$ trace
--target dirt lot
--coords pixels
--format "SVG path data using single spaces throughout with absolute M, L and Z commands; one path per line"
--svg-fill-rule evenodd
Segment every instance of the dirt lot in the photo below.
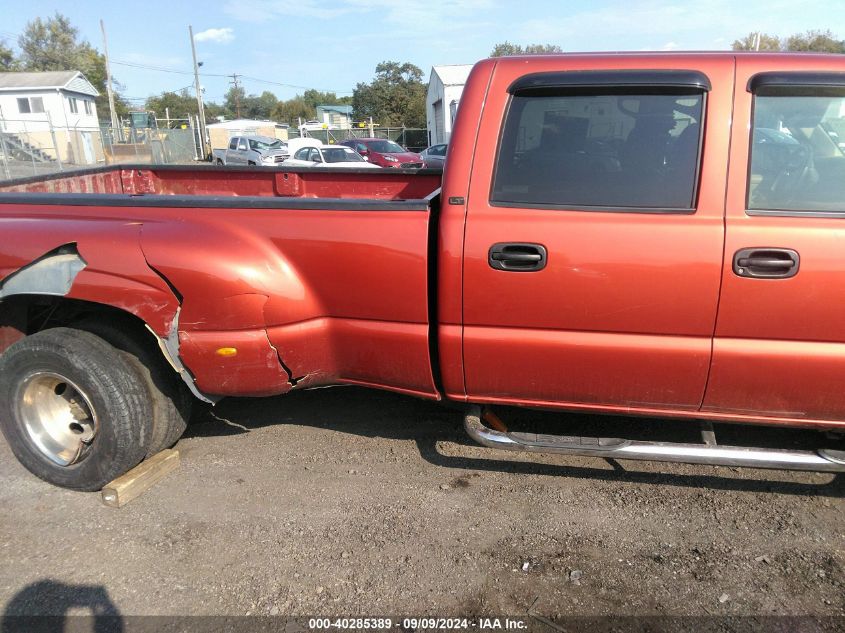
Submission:
M 617 464 L 597 459 L 515 455 L 477 447 L 464 438 L 457 413 L 432 404 L 390 394 L 338 387 L 271 399 L 223 401 L 212 414 L 200 413 L 179 445 L 183 467 L 123 510 L 104 508 L 97 495 L 67 492 L 38 481 L 17 464 L 5 443 L 0 440 L 0 602 L 6 614 L 59 613 L 100 603 L 121 614 L 364 614 L 508 614 L 556 618 L 565 615 L 845 615 L 845 536 L 843 532 L 843 476 L 628 462 Z M 569 420 L 589 425 L 597 419 L 572 415 Z

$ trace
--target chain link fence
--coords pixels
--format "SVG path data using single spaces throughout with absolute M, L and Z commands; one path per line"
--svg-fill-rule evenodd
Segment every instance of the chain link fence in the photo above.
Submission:
M 370 127 L 364 127 L 353 127 L 349 129 L 337 129 L 311 130 L 306 133 L 308 137 L 317 139 L 324 143 L 330 144 L 337 143 L 352 138 L 384 138 L 395 142 L 411 151 L 421 151 L 428 146 L 428 129 L 401 127 L 397 128 L 383 127 L 374 127 L 371 132 Z M 298 138 L 300 135 L 298 130 L 292 128 L 288 131 L 291 138 Z
M 0 118 L 0 179 L 28 177 L 65 170 L 124 163 L 173 164 L 183 163 L 189 164 L 203 157 L 199 148 L 199 137 L 194 126 L 176 129 L 146 129 L 99 127 L 64 127 L 55 125 L 48 117 L 42 120 Z
M 52 173 L 58 171 L 114 164 L 189 164 L 205 159 L 197 123 L 192 119 L 172 129 L 166 126 L 145 128 L 79 127 L 63 127 L 54 125 L 48 117 L 43 120 L 0 118 L 0 179 L 20 178 Z M 392 140 L 412 151 L 420 151 L 427 146 L 427 130 L 415 128 L 354 127 L 350 129 L 309 131 L 304 134 L 328 144 L 338 143 L 349 138 L 377 137 Z M 285 130 L 289 138 L 299 138 L 299 130 L 292 128 Z

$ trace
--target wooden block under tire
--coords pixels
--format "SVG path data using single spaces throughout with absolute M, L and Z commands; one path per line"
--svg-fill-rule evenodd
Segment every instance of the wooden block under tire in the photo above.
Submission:
M 101 491 L 102 502 L 109 507 L 121 507 L 140 495 L 171 472 L 177 469 L 180 463 L 178 450 L 166 449 L 142 462 L 137 466 L 108 484 Z

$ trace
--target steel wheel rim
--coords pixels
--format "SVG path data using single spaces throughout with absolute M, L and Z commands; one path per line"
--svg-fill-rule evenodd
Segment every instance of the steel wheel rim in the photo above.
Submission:
M 16 401 L 18 417 L 30 440 L 42 455 L 57 465 L 66 467 L 82 461 L 87 455 L 98 431 L 97 415 L 89 397 L 78 385 L 66 377 L 53 372 L 36 372 L 27 376 L 18 389 Z

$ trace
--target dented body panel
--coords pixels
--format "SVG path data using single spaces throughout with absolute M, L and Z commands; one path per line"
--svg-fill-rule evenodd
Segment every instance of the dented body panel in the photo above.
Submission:
M 40 205 L 0 199 L 0 231 L 17 239 L 0 250 L 0 274 L 9 288 L 21 286 L 15 280 L 37 271 L 51 260 L 43 256 L 69 243 L 83 263 L 65 288 L 47 288 L 49 294 L 121 308 L 141 319 L 160 340 L 166 356 L 198 396 L 211 400 L 226 395 L 263 396 L 284 393 L 291 389 L 343 383 L 365 384 L 437 398 L 429 356 L 428 267 L 429 200 L 395 201 L 391 197 L 409 192 L 429 194 L 438 187 L 439 174 L 399 174 L 358 185 L 357 192 L 370 195 L 353 204 L 334 199 L 322 205 L 305 194 L 305 205 L 280 204 L 275 196 L 267 208 L 255 208 L 258 197 L 228 198 L 226 206 L 213 206 L 217 200 L 196 195 L 187 201 L 158 192 L 144 196 L 102 193 L 120 198 L 122 207 L 91 205 L 62 194 L 35 195 L 25 200 L 49 202 Z M 170 189 L 188 189 L 173 185 L 173 178 L 138 177 L 139 170 L 129 169 L 134 184 L 168 181 Z M 127 182 L 98 173 L 98 186 Z M 73 188 L 68 178 L 59 178 L 53 188 Z M 308 175 L 296 186 L 307 193 Z M 237 350 L 228 356 L 217 352 L 225 347 Z M 279 174 L 268 173 L 274 187 Z M 35 295 L 46 289 L 33 287 L 28 290 Z M 194 170 L 202 184 L 203 169 Z

